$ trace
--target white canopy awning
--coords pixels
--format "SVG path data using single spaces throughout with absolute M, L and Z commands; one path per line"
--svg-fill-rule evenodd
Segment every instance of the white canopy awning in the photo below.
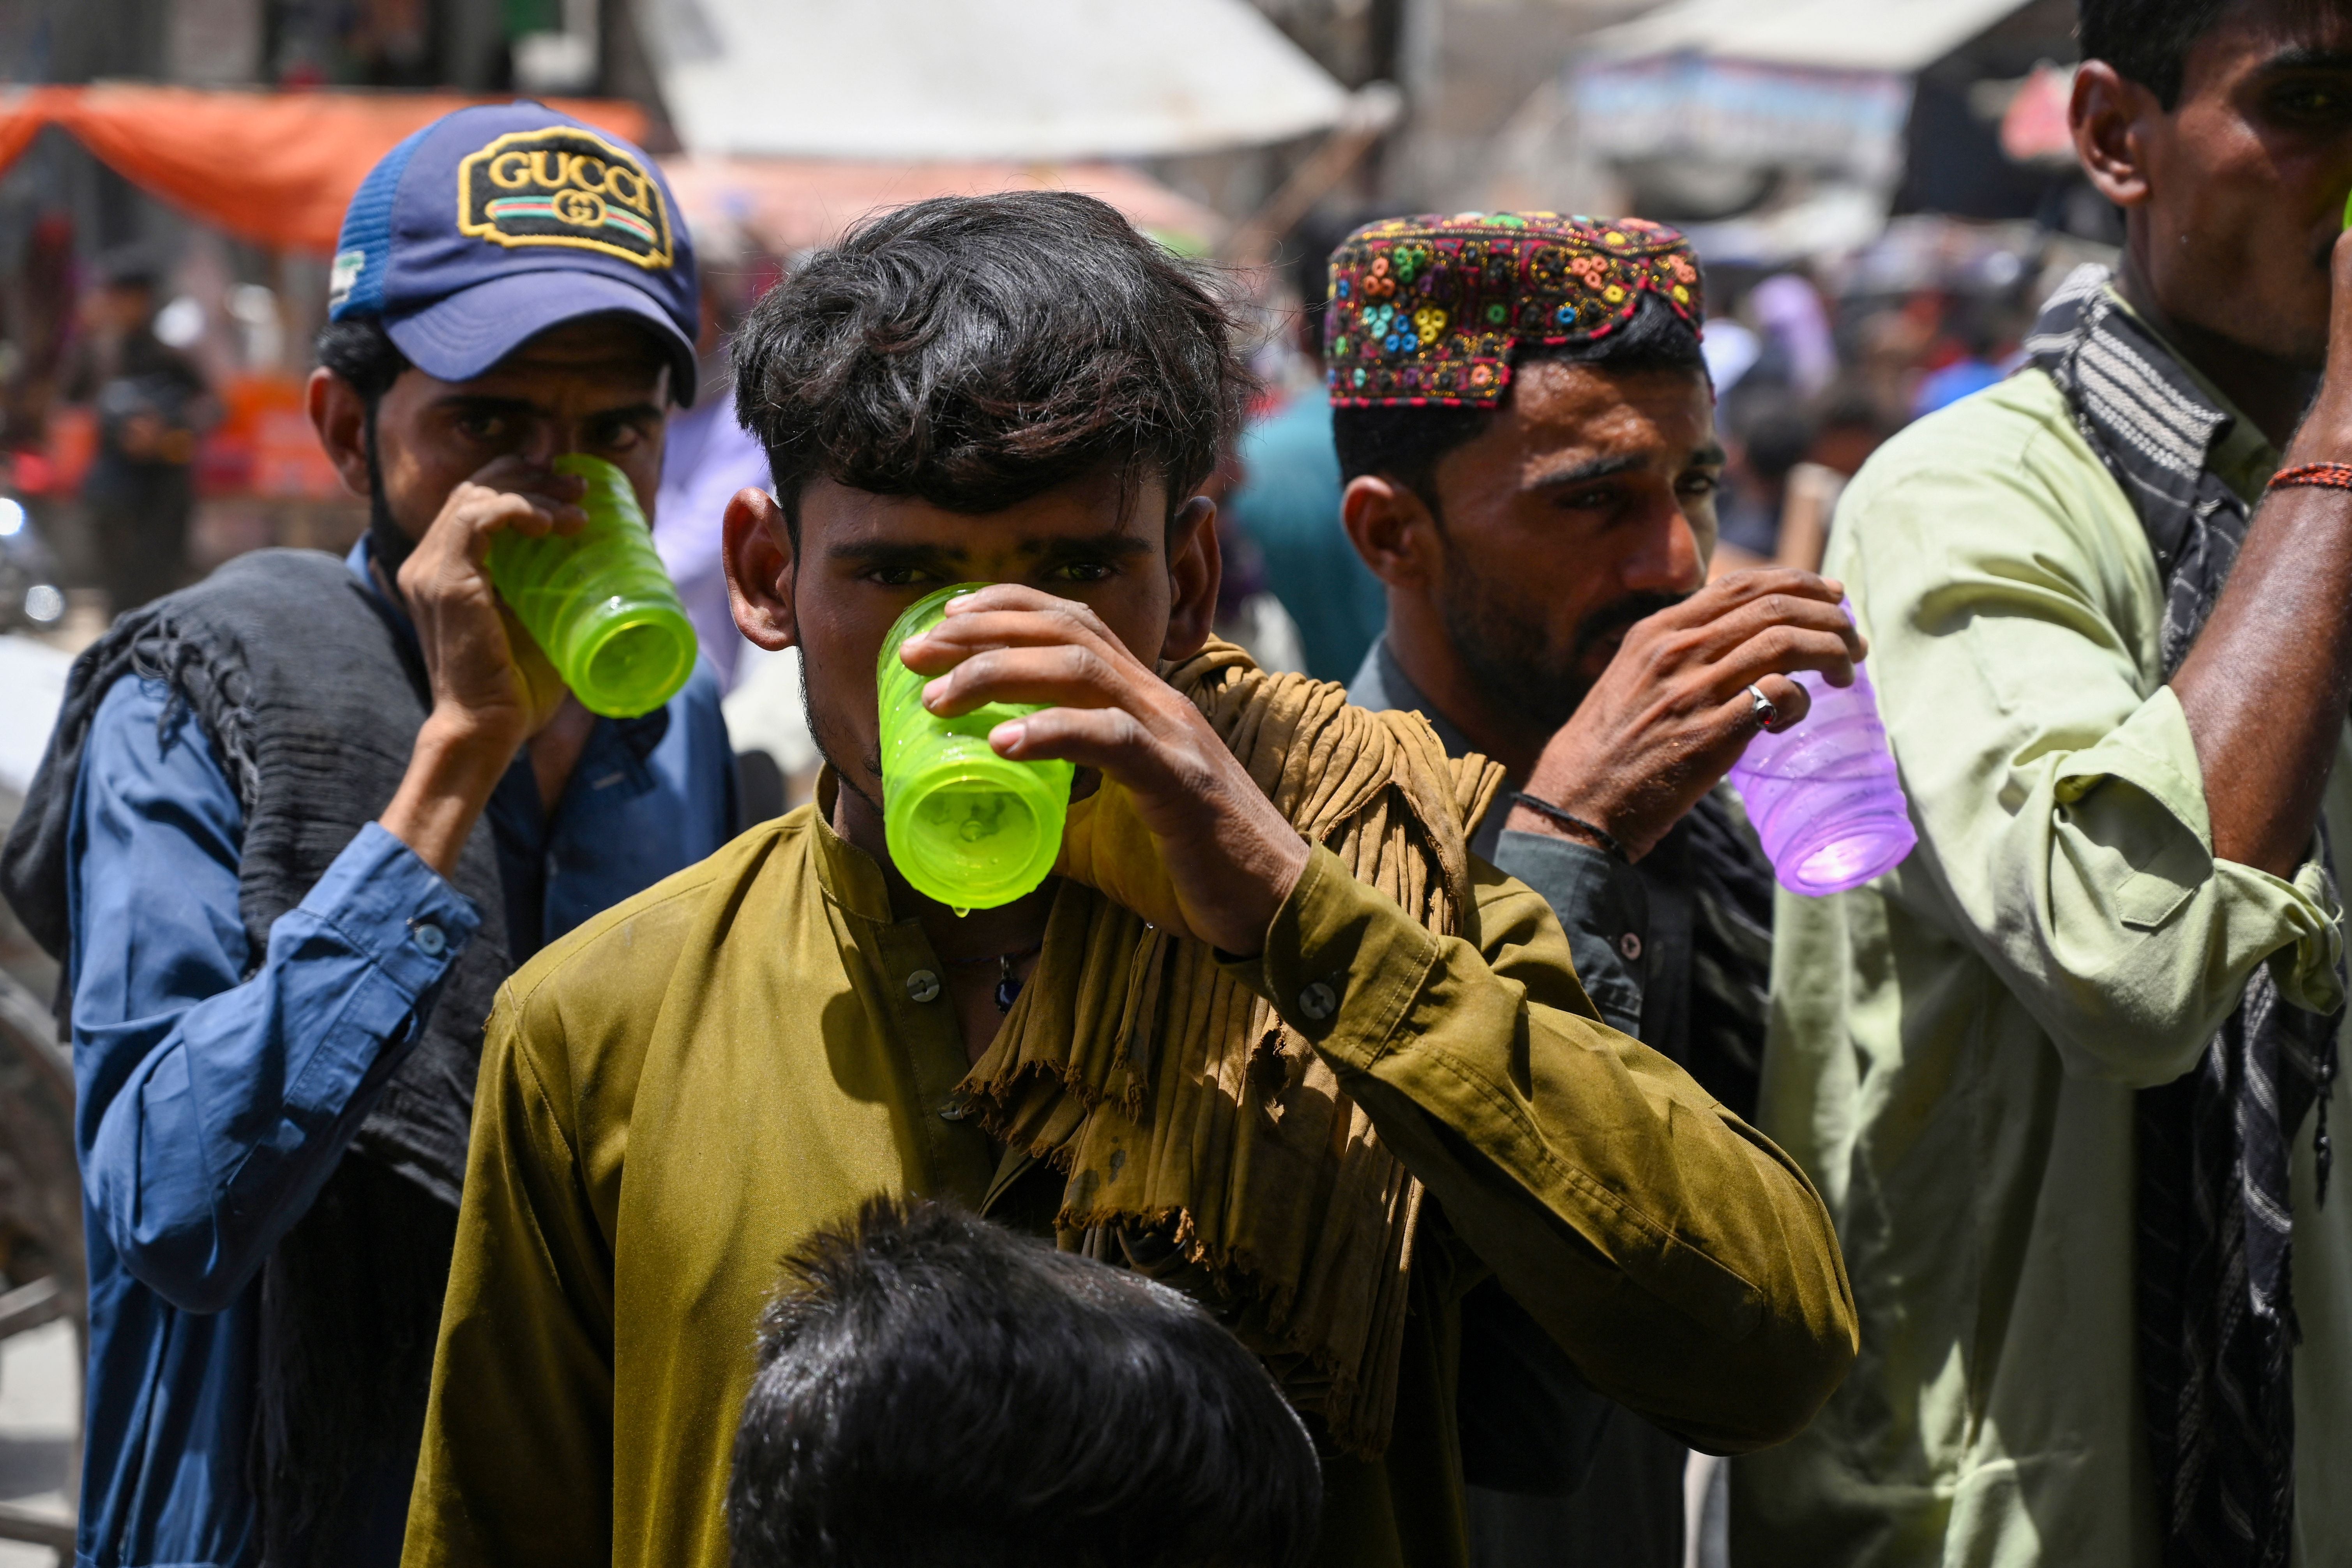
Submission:
M 2021 7 L 2025 0 L 1674 0 L 1660 8 L 1592 36 L 1587 46 L 1597 58 L 1630 58 L 1686 51 L 1711 58 L 1804 68 L 1907 74 L 1916 72 Z
M 1244 0 L 656 0 L 646 16 L 647 42 L 658 58 L 663 94 L 679 137 L 690 153 L 834 158 L 1054 161 L 1186 153 L 1275 142 L 1332 126 L 1348 100 L 1343 88 Z
M 957 162 L 756 158 L 686 154 L 661 160 L 674 194 L 700 243 L 709 225 L 735 224 L 762 250 L 781 258 L 835 241 L 851 224 L 874 214 L 929 197 L 1065 188 L 1097 196 L 1121 211 L 1139 229 L 1184 251 L 1206 254 L 1227 226 L 1218 215 L 1127 165 L 1103 163 Z

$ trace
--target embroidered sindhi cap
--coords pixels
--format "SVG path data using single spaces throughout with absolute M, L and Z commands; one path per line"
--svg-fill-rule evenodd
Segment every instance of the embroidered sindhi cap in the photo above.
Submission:
M 609 311 L 640 319 L 674 355 L 673 396 L 690 403 L 697 386 L 693 348 L 700 321 L 692 246 L 659 168 L 639 148 L 536 103 L 520 102 L 457 110 L 409 136 L 371 170 L 347 210 L 332 267 L 330 303 L 333 320 L 379 315 L 394 343 L 416 366 L 442 381 L 463 381 L 481 374 L 530 338 L 567 321 Z
M 1380 221 L 1357 229 L 1332 255 L 1324 330 L 1328 386 L 1333 405 L 1494 407 L 1510 381 L 1512 350 L 1520 343 L 1556 344 L 1601 337 L 1627 322 L 1647 293 L 1698 329 L 1703 318 L 1701 279 L 1693 251 L 1678 231 L 1647 221 L 1526 213 L 1416 216 Z

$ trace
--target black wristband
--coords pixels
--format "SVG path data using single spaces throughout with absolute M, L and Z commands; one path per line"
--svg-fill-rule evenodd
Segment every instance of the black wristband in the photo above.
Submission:
M 1565 826 L 1591 837 L 1606 853 L 1621 861 L 1630 861 L 1619 841 L 1605 829 L 1569 812 L 1556 805 L 1524 793 L 1514 791 L 1511 797 L 1514 801 Z

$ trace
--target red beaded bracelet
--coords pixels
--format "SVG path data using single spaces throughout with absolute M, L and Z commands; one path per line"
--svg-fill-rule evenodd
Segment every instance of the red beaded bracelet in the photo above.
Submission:
M 2272 490 L 2294 487 L 2314 487 L 2352 490 L 2352 465 L 2330 462 L 2299 466 L 2281 470 L 2269 480 L 2266 489 Z

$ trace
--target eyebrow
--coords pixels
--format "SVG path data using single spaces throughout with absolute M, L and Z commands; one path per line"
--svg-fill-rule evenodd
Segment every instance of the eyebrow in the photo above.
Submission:
M 587 416 L 593 419 L 618 419 L 635 423 L 648 420 L 659 422 L 667 418 L 667 410 L 647 401 L 593 413 Z
M 1628 455 L 1595 458 L 1530 479 L 1520 488 L 1526 491 L 1557 489 L 1587 483 L 1629 472 L 1637 471 L 1648 466 L 1648 459 L 1643 456 Z
M 1151 544 L 1145 539 L 1120 528 L 1085 537 L 1048 536 L 1024 540 L 1018 547 L 1020 552 L 1048 560 L 1085 554 L 1126 561 L 1150 553 Z
M 2281 72 L 2299 70 L 2352 71 L 2352 50 L 2312 46 L 2294 46 L 2281 50 L 2263 62 L 2260 68 L 2265 72 Z
M 1648 459 L 1643 456 L 1628 455 L 1618 457 L 1595 458 L 1530 480 L 1521 488 L 1527 492 L 1571 487 L 1648 468 Z M 1695 449 L 1685 466 L 1725 466 L 1728 457 L 1719 443 Z
M 488 413 L 535 413 L 543 412 L 537 405 L 527 399 L 471 393 L 451 393 L 436 400 L 436 405 L 443 408 Z
M 827 547 L 826 554 L 829 561 L 874 566 L 961 563 L 968 556 L 963 550 L 930 543 L 875 541 L 871 542 L 835 543 Z
M 437 399 L 436 406 L 446 410 L 488 414 L 493 413 L 538 416 L 549 415 L 549 410 L 530 399 L 476 393 L 453 393 Z M 584 417 L 602 420 L 620 419 L 629 422 L 659 421 L 667 417 L 666 410 L 648 400 L 608 409 L 590 411 Z
M 1125 531 L 1115 530 L 1081 537 L 1051 535 L 1024 538 L 1014 547 L 1015 553 L 1034 559 L 1052 560 L 1083 555 L 1127 560 L 1150 553 L 1150 542 Z M 868 541 L 828 545 L 826 555 L 832 561 L 869 565 L 961 563 L 970 553 L 961 548 L 929 542 Z

